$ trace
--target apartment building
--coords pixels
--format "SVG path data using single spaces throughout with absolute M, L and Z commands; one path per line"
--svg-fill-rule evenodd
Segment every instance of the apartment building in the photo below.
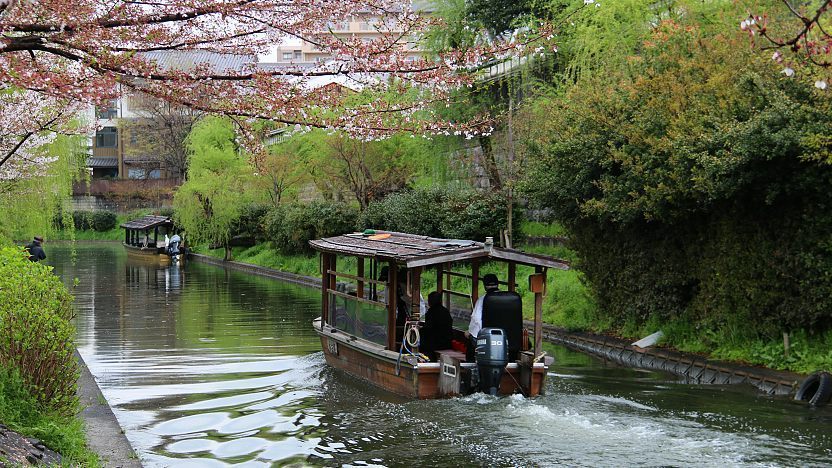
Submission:
M 356 38 L 366 43 L 370 43 L 382 37 L 383 31 L 396 33 L 402 31 L 388 30 L 383 18 L 377 15 L 369 14 L 358 15 L 338 21 L 330 21 L 320 33 L 332 34 L 341 39 Z M 263 60 L 279 65 L 306 66 L 328 61 L 332 58 L 327 52 L 308 42 L 298 40 L 293 43 L 287 43 L 276 47 L 270 55 Z M 422 57 L 425 51 L 413 36 L 403 38 L 408 55 L 406 59 L 412 61 Z M 422 13 L 430 13 L 432 9 L 428 1 L 413 2 L 413 8 Z
M 149 139 L 162 138 L 170 129 L 161 128 L 155 129 L 154 125 L 161 127 L 166 125 L 165 117 L 176 118 L 189 110 L 172 108 L 158 110 L 160 102 L 143 94 L 126 94 L 120 99 L 111 101 L 104 105 L 89 111 L 88 118 L 97 121 L 97 130 L 91 138 L 91 150 L 87 165 L 93 179 L 135 179 L 150 180 L 176 178 L 181 177 L 182 167 L 172 167 L 172 161 L 165 155 L 154 153 L 154 145 L 147 144 Z M 256 57 L 248 55 L 222 54 L 204 51 L 148 53 L 162 67 L 168 69 L 186 70 L 195 66 L 207 64 L 217 71 L 240 70 L 256 62 Z

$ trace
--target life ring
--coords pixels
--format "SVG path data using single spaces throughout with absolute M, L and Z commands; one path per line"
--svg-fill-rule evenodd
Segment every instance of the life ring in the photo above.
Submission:
M 795 395 L 795 400 L 802 401 L 806 401 L 812 406 L 822 406 L 828 404 L 832 395 L 832 374 L 823 371 L 812 374 L 804 380 L 798 389 Z

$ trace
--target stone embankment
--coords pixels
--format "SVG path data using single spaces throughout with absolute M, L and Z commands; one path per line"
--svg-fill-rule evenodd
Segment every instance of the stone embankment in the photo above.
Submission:
M 0 468 L 34 465 L 56 466 L 61 464 L 62 459 L 60 454 L 46 447 L 40 440 L 33 438 L 27 438 L 9 429 L 5 425 L 0 425 Z

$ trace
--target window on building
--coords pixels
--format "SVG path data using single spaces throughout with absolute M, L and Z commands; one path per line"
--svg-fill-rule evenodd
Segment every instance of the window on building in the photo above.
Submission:
M 117 127 L 104 127 L 96 132 L 96 147 L 101 148 L 113 148 L 117 147 Z
M 302 54 L 301 50 L 295 50 L 294 53 L 294 58 L 295 60 L 299 60 L 302 58 Z
M 110 119 L 117 118 L 118 116 L 117 102 L 114 100 L 110 100 L 104 105 L 96 107 L 96 114 L 98 119 Z
M 283 60 L 292 60 L 293 54 L 292 52 L 283 52 Z
M 128 179 L 161 179 L 161 173 L 160 169 L 129 168 L 128 171 Z

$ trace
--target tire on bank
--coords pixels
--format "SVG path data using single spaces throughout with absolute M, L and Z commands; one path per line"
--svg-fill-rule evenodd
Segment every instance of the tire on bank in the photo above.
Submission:
M 799 387 L 795 396 L 795 400 L 808 402 L 812 406 L 824 406 L 829 402 L 832 397 L 832 374 L 825 372 L 816 372 L 805 379 Z

